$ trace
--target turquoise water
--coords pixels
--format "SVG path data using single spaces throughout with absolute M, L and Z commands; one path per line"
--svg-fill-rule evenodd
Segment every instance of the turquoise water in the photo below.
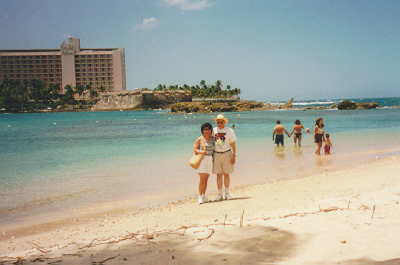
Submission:
M 108 112 L 9 114 L 0 115 L 0 214 L 0 222 L 18 221 L 23 223 L 27 216 L 40 215 L 47 212 L 63 212 L 68 213 L 68 209 L 73 209 L 118 201 L 126 201 L 137 207 L 149 205 L 196 194 L 197 174 L 187 166 L 187 161 L 191 154 L 193 140 L 199 135 L 199 128 L 201 123 L 212 120 L 213 114 L 172 115 L 164 111 L 143 111 L 139 112 Z M 234 185 L 261 183 L 282 178 L 300 177 L 309 174 L 346 166 L 350 166 L 354 163 L 371 159 L 383 152 L 398 152 L 400 144 L 400 109 L 379 109 L 373 110 L 338 111 L 269 111 L 234 113 L 226 113 L 231 125 L 235 123 L 238 139 L 239 153 L 237 169 L 232 181 Z M 305 135 L 302 152 L 292 152 L 290 139 L 286 139 L 287 147 L 284 154 L 276 155 L 273 151 L 271 132 L 276 120 L 280 119 L 287 128 L 291 128 L 294 119 L 300 119 L 307 128 L 313 128 L 313 121 L 318 117 L 324 117 L 327 131 L 331 134 L 335 153 L 327 160 L 315 160 L 312 135 Z M 210 190 L 216 190 L 213 184 Z

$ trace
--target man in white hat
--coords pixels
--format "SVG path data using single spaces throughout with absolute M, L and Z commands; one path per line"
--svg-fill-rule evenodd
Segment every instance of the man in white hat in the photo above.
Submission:
M 231 197 L 229 191 L 230 179 L 230 175 L 234 169 L 234 165 L 236 161 L 236 136 L 234 132 L 231 128 L 225 127 L 228 121 L 221 113 L 215 119 L 217 126 L 213 130 L 216 142 L 215 146 L 213 171 L 217 176 L 218 195 L 217 200 L 230 199 Z M 223 187 L 223 183 L 225 187 L 224 194 L 222 189 Z

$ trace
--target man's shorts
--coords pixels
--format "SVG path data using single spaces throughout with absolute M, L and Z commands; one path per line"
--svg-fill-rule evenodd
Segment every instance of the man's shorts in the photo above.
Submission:
M 233 155 L 232 151 L 226 151 L 228 152 L 220 153 L 215 152 L 214 155 L 214 159 L 213 172 L 216 174 L 229 174 L 233 172 L 234 170 L 234 166 L 231 162 L 232 157 Z
M 275 135 L 275 144 L 277 145 L 281 144 L 283 147 L 284 143 L 284 135 Z

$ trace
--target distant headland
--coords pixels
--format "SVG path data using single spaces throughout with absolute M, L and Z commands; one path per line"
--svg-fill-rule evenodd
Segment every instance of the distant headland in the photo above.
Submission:
M 214 84 L 208 84 L 203 80 L 197 85 L 166 85 L 160 84 L 152 90 L 145 88 L 141 89 L 118 91 L 110 91 L 100 88 L 94 89 L 90 85 L 73 87 L 68 85 L 63 89 L 64 93 L 59 93 L 59 87 L 47 84 L 40 80 L 20 81 L 6 80 L 0 81 L 0 112 L 18 113 L 29 112 L 101 111 L 166 109 L 173 113 L 196 113 L 253 111 L 268 110 L 313 110 L 336 109 L 340 110 L 363 109 L 374 109 L 380 106 L 375 102 L 360 102 L 356 103 L 349 100 L 327 106 L 317 106 L 299 107 L 294 105 L 294 100 L 290 99 L 285 103 L 273 104 L 257 101 L 244 100 L 240 99 L 241 89 L 233 88 L 229 85 L 224 87 L 219 79 Z

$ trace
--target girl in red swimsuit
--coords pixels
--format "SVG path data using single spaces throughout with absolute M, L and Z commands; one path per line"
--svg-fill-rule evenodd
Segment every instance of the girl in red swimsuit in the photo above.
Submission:
M 324 151 L 325 155 L 327 155 L 331 154 L 331 151 L 332 143 L 330 139 L 330 135 L 328 134 L 325 135 L 325 140 Z

